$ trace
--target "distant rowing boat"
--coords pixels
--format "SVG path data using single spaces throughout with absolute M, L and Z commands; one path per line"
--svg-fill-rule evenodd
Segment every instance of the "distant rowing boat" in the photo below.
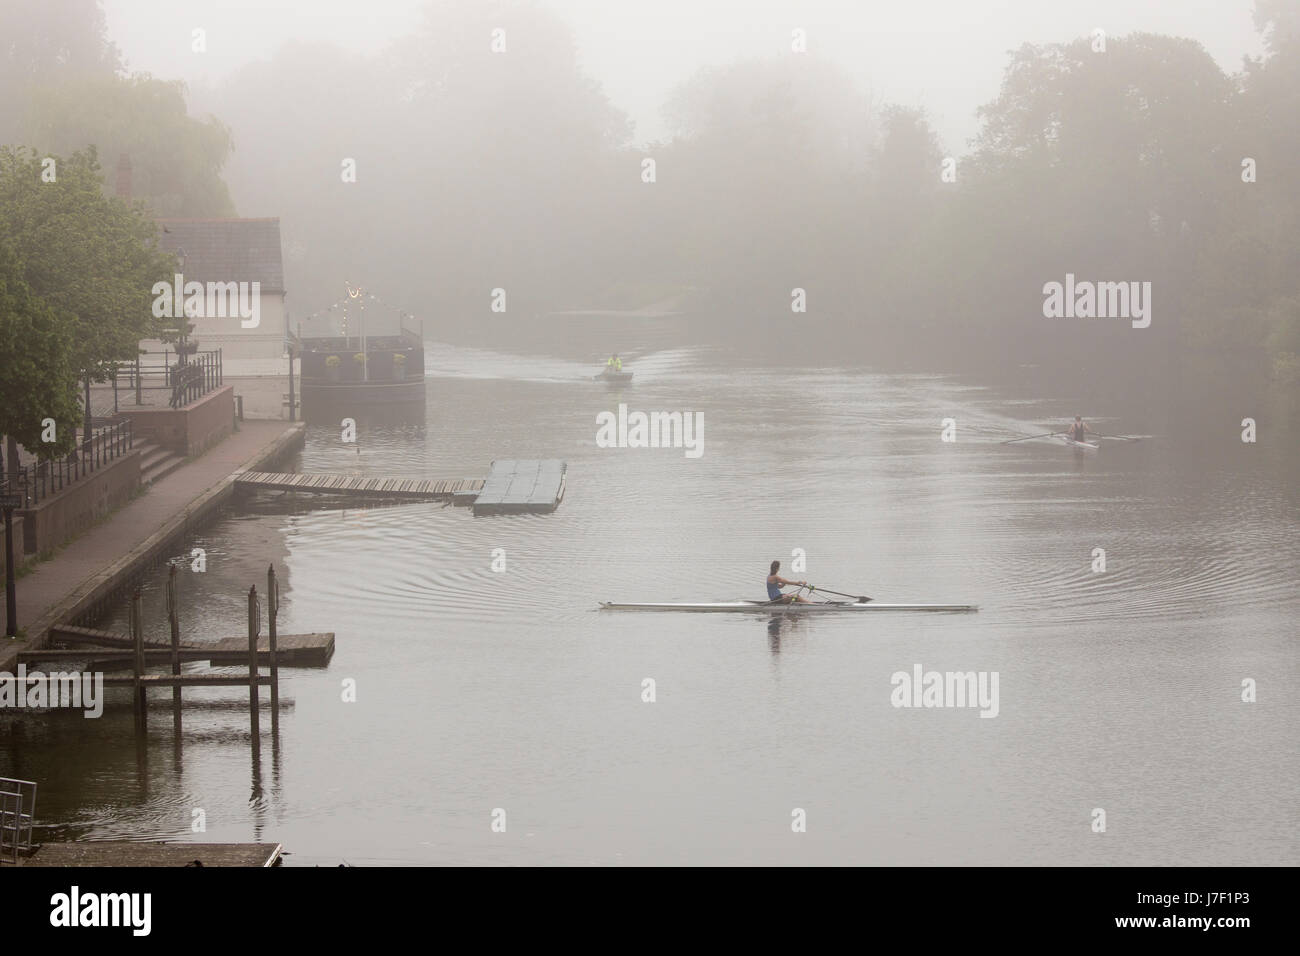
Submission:
M 787 604 L 757 601 L 731 601 L 727 602 L 686 603 L 627 603 L 599 602 L 602 610 L 682 611 L 695 612 L 737 612 L 780 613 L 784 612 L 805 613 L 868 611 L 931 612 L 973 612 L 979 610 L 977 605 L 937 604 L 895 604 L 876 602 L 835 602 L 831 601 Z
M 593 381 L 600 382 L 615 383 L 619 384 L 629 382 L 632 378 L 634 374 L 630 371 L 613 371 L 606 369 L 605 371 L 593 377 Z

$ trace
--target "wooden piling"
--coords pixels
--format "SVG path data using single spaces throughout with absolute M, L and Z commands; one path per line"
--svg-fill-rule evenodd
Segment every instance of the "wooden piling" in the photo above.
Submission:
M 267 574 L 267 597 L 269 621 L 268 644 L 270 659 L 270 671 L 271 681 L 270 690 L 272 711 L 271 716 L 273 738 L 278 732 L 278 716 L 279 706 L 278 683 L 277 626 L 278 602 L 278 585 L 274 565 L 270 563 Z
M 278 634 L 279 584 L 274 564 L 268 564 L 266 590 L 270 619 L 267 639 L 261 639 L 262 603 L 255 586 L 248 588 L 247 644 L 242 636 L 196 644 L 182 641 L 179 622 L 179 563 L 169 563 L 165 594 L 169 631 L 168 641 L 144 640 L 142 591 L 137 585 L 130 585 L 127 633 L 118 633 L 68 624 L 55 625 L 48 629 L 52 642 L 76 645 L 74 649 L 48 648 L 18 652 L 19 662 L 72 660 L 89 661 L 93 669 L 126 671 L 122 676 L 103 676 L 104 687 L 131 688 L 138 747 L 142 761 L 147 754 L 147 708 L 149 688 L 171 687 L 176 746 L 179 759 L 182 731 L 184 687 L 249 687 L 250 734 L 252 738 L 255 780 L 260 768 L 260 685 L 271 687 L 273 761 L 278 743 L 278 714 L 280 705 L 278 675 L 281 654 L 290 666 L 326 666 L 334 650 L 334 634 Z M 247 664 L 248 674 L 182 673 L 182 662 L 205 661 L 214 667 Z M 263 656 L 268 663 L 268 675 L 259 673 Z M 164 668 L 170 663 L 170 673 L 149 671 Z
M 180 675 L 180 642 L 179 619 L 177 599 L 177 568 L 174 562 L 170 564 L 167 585 L 167 609 L 169 620 L 171 653 L 170 658 L 172 675 Z M 173 687 L 173 716 L 175 737 L 179 741 L 182 729 L 182 691 L 179 682 Z
M 181 674 L 179 657 L 180 639 L 177 600 L 177 569 L 174 563 L 170 565 L 167 586 L 167 609 L 169 618 L 170 636 L 171 662 L 173 675 Z M 174 690 L 173 701 L 179 706 L 181 700 L 181 694 L 179 686 Z
M 130 610 L 130 628 L 134 644 L 133 675 L 133 700 L 136 722 L 139 728 L 143 729 L 146 721 L 147 693 L 141 681 L 145 668 L 142 616 L 142 597 L 140 589 L 136 587 L 132 596 Z
M 248 665 L 249 669 L 250 721 L 250 730 L 255 750 L 258 746 L 260 738 L 258 679 L 258 647 L 259 615 L 258 598 L 255 586 L 250 586 L 248 597 L 248 632 L 249 648 Z

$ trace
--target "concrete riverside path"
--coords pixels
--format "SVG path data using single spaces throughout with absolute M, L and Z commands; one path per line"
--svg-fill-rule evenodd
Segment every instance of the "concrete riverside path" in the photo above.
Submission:
M 15 581 L 19 629 L 26 629 L 25 636 L 15 639 L 0 636 L 0 672 L 16 673 L 16 653 L 42 647 L 46 630 L 76 610 L 78 604 L 114 579 L 123 579 L 161 543 L 209 513 L 233 493 L 234 473 L 264 466 L 302 443 L 305 426 L 301 423 L 244 420 L 231 436 L 151 485 L 143 493 L 83 533 L 50 558 L 33 564 L 29 573 Z

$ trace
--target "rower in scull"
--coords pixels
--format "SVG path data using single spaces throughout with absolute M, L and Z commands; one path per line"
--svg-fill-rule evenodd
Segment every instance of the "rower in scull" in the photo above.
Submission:
M 772 561 L 770 568 L 770 573 L 767 577 L 766 584 L 769 603 L 776 604 L 810 603 L 796 592 L 785 594 L 781 591 L 781 586 L 796 586 L 800 588 L 808 587 L 806 581 L 792 581 L 782 578 L 778 573 L 780 565 L 780 561 Z
M 1068 428 L 1066 434 L 1073 440 L 1080 443 L 1085 442 L 1087 434 L 1097 434 L 1082 420 L 1080 416 L 1076 415 L 1074 422 Z

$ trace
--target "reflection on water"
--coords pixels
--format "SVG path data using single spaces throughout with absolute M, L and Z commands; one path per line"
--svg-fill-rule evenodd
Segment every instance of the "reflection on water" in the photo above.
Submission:
M 423 440 L 423 427 L 426 416 L 426 400 L 423 396 L 419 401 L 378 404 L 352 404 L 338 397 L 315 398 L 305 402 L 302 409 L 302 420 L 309 424 L 337 427 L 343 418 L 351 418 L 360 426 L 393 426 L 397 429 L 392 434 L 390 441 L 402 435 Z
M 1099 430 L 1155 436 L 1088 456 L 1046 443 L 999 444 L 1076 413 L 1030 393 L 1002 394 L 938 376 L 727 368 L 704 351 L 623 352 L 637 381 L 615 392 L 586 380 L 583 363 L 444 349 L 430 354 L 427 407 L 416 417 L 354 410 L 360 441 L 345 445 L 333 415 L 310 425 L 301 470 L 431 477 L 482 477 L 493 458 L 559 457 L 569 461 L 567 497 L 554 515 L 478 517 L 440 502 L 396 505 L 266 494 L 244 501 L 180 550 L 206 549 L 207 572 L 183 575 L 183 629 L 199 641 L 242 634 L 245 594 L 274 561 L 282 580 L 282 632 L 336 631 L 338 652 L 328 670 L 283 669 L 280 765 L 263 749 L 263 790 L 252 798 L 245 697 L 219 688 L 189 691 L 183 752 L 176 756 L 162 698 L 147 746 L 137 748 L 125 703 L 97 722 L 61 715 L 4 719 L 0 766 L 40 782 L 41 816 L 63 834 L 96 837 L 283 841 L 297 863 L 972 863 L 1203 864 L 1299 862 L 1293 801 L 1300 774 L 1295 748 L 1297 505 L 1293 460 L 1111 407 L 1092 410 Z M 979 603 L 978 615 L 684 615 L 596 612 L 597 601 L 721 600 L 761 596 L 768 562 L 803 549 L 813 582 L 890 601 Z M 1002 713 L 988 721 L 969 711 L 892 709 L 890 675 L 919 663 L 927 669 L 999 671 Z M 639 410 L 704 412 L 706 453 L 696 461 L 673 449 L 597 449 L 596 415 L 622 401 Z M 146 584 L 147 634 L 165 637 L 160 572 Z M 1105 807 L 1112 831 L 1101 838 L 1088 828 L 1093 807 Z M 808 811 L 809 832 L 791 840 L 791 808 Z M 1260 681 L 1260 704 L 1238 702 L 1245 678 Z M 941 419 L 957 419 L 958 442 L 939 441 Z M 206 809 L 207 833 L 189 831 L 193 808 Z M 507 833 L 489 829 L 495 807 L 507 810 Z M 357 702 L 341 701 L 343 680 L 356 680 Z M 1106 572 L 1094 573 L 1095 549 L 1105 549 Z M 122 609 L 104 626 L 125 629 Z

